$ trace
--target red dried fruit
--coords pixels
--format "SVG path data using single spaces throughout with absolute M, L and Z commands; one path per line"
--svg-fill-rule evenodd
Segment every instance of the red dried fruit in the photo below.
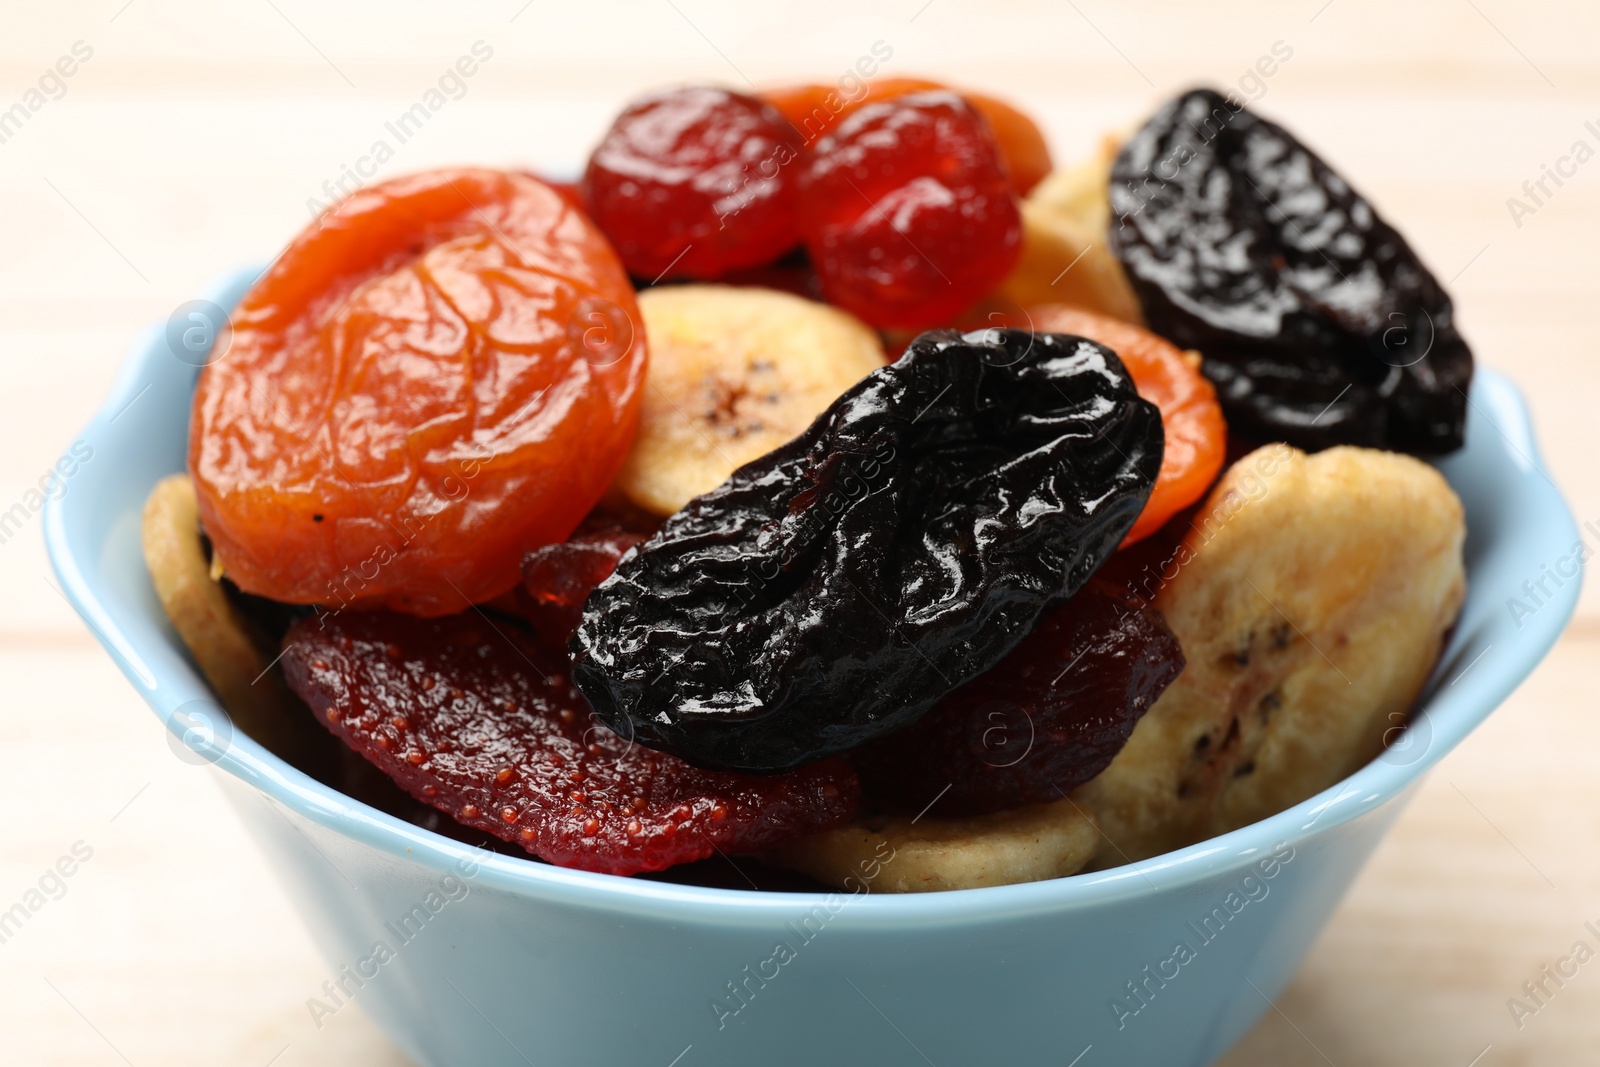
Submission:
M 940 814 L 985 812 L 1057 800 L 1104 769 L 1122 748 L 1140 717 L 1181 671 L 1185 661 L 1178 642 L 1158 612 L 1124 590 L 1097 579 L 1039 623 L 1032 633 L 994 668 L 952 692 L 914 726 L 853 754 L 869 791 L 891 802 L 901 799 L 918 806 L 937 793 Z
M 633 102 L 618 116 L 590 159 L 581 185 L 592 216 L 609 238 L 632 275 L 642 278 L 679 277 L 714 278 L 734 269 L 758 266 L 773 260 L 797 245 L 794 132 L 776 110 L 758 98 L 708 86 L 693 86 L 652 94 Z
M 534 549 L 523 560 L 523 583 L 519 590 L 518 607 L 540 638 L 562 649 L 580 621 L 583 605 L 590 592 L 614 570 L 619 560 L 631 547 L 646 539 L 659 522 L 646 522 L 644 516 L 602 511 L 593 512 L 567 541 Z
M 862 107 L 816 144 L 804 163 L 800 182 L 801 232 L 829 300 L 879 327 L 918 329 L 951 320 L 999 282 L 1014 265 L 1021 249 L 1021 215 L 985 120 L 961 97 L 945 90 L 910 94 Z
M 305 618 L 288 630 L 282 664 L 291 687 L 332 731 L 411 794 L 468 825 L 508 841 L 558 865 L 616 874 L 652 871 L 722 853 L 749 851 L 838 824 L 853 815 L 858 795 L 857 777 L 847 762 L 835 759 L 769 778 L 702 770 L 672 756 L 628 742 L 599 723 L 566 678 L 566 655 L 507 623 L 493 624 L 476 613 L 426 620 L 381 611 Z M 417 765 L 381 742 L 397 713 L 408 719 L 407 745 L 426 757 Z

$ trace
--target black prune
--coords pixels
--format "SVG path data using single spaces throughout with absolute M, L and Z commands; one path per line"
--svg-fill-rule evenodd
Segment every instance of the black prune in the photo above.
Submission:
M 1066 603 L 1050 612 L 1017 647 L 994 667 L 945 696 L 934 709 L 910 727 L 858 749 L 852 756 L 862 774 L 862 784 L 878 800 L 918 810 L 936 796 L 936 814 L 962 815 L 1055 801 L 1102 771 L 1122 748 L 1138 721 L 1185 666 L 1184 654 L 1160 613 L 1125 590 L 1097 577 Z
M 1164 443 L 1159 411 L 1139 397 L 1115 353 L 1084 338 L 994 329 L 963 335 L 949 329 L 920 335 L 897 362 L 872 373 L 834 402 L 803 435 L 737 470 L 724 484 L 687 504 L 591 594 L 572 644 L 574 679 L 601 719 L 620 733 L 710 767 L 774 773 L 848 748 L 914 721 L 950 690 L 996 663 L 1029 632 L 1044 609 L 1076 592 L 1128 531 L 1154 484 Z
M 1313 449 L 1346 443 L 1423 454 L 1444 453 L 1461 447 L 1473 358 L 1455 325 L 1451 300 L 1400 235 L 1330 167 L 1289 133 L 1208 89 L 1188 91 L 1165 106 L 1123 146 L 1112 170 L 1110 201 L 1114 219 L 1111 241 L 1154 331 L 1201 352 L 1231 425 L 1248 435 Z

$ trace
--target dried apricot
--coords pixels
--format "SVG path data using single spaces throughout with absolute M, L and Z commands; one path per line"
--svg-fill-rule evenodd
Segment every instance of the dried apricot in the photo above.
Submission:
M 452 612 L 513 589 L 526 551 L 565 538 L 601 496 L 623 459 L 635 430 L 646 355 L 632 285 L 599 230 L 548 186 L 528 176 L 463 168 L 411 175 L 359 190 L 299 235 L 247 293 L 234 313 L 227 357 L 203 369 L 195 396 L 188 451 L 202 521 L 225 573 L 245 591 L 290 603 L 393 608 L 426 616 Z
M 1160 472 L 1142 513 L 1122 543 L 1126 546 L 1151 535 L 1176 513 L 1198 500 L 1218 477 L 1226 452 L 1226 426 L 1214 387 L 1200 372 L 1198 360 L 1156 334 L 1110 317 L 1059 305 L 1044 305 L 1025 310 L 1022 324 L 1040 332 L 1066 333 L 1086 337 L 1112 348 L 1122 360 L 1140 396 L 1158 405 L 1167 439 Z

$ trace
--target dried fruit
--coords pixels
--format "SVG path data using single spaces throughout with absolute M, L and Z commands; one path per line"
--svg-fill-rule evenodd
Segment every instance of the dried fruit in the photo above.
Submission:
M 1004 278 L 1021 252 L 1020 214 L 984 120 L 954 92 L 915 93 L 861 107 L 815 145 L 802 164 L 800 191 L 801 229 L 827 298 L 876 326 L 915 329 L 949 321 Z
M 846 389 L 885 363 L 882 345 L 873 330 L 841 309 L 774 290 L 716 285 L 677 285 L 651 288 L 640 294 L 639 304 L 652 349 L 638 434 L 617 478 L 617 488 L 639 507 L 667 516 L 725 480 L 740 465 L 793 438 Z
M 477 828 L 559 865 L 618 874 L 657 870 L 724 852 L 753 850 L 843 822 L 855 809 L 858 787 L 850 765 L 838 759 L 767 779 L 699 769 L 669 755 L 630 743 L 592 719 L 581 697 L 565 678 L 564 656 L 507 623 L 494 625 L 473 613 L 430 620 L 383 612 L 330 614 L 297 623 L 286 636 L 283 663 L 290 684 L 326 726 L 413 796 Z
M 1106 832 L 1098 865 L 1113 866 L 1168 851 L 1267 817 L 1332 786 L 1373 758 L 1397 735 L 1430 674 L 1461 607 L 1465 590 L 1462 547 L 1466 533 L 1461 502 L 1437 469 L 1394 452 L 1338 447 L 1311 456 L 1277 443 L 1248 454 L 1232 465 L 1199 510 L 1174 554 L 1135 577 L 1139 592 L 1149 593 L 1187 654 L 1189 665 L 1146 714 L 1108 768 L 1078 791 Z
M 803 435 L 748 464 L 674 515 L 591 595 L 573 643 L 575 680 L 602 719 L 623 732 L 707 766 L 774 772 L 852 747 L 915 720 L 952 688 L 992 666 L 1025 636 L 1045 608 L 1077 591 L 1132 526 L 1161 466 L 1160 413 L 1139 396 L 1113 352 L 1081 338 L 998 329 L 964 335 L 941 330 L 919 336 L 899 361 L 873 373 L 838 399 Z
M 692 86 L 651 94 L 632 103 L 619 115 L 590 158 L 581 186 L 593 217 L 612 242 L 631 273 L 642 278 L 715 278 L 733 269 L 762 266 L 798 244 L 795 199 L 797 149 L 791 128 L 777 111 L 760 99 L 710 86 Z
M 859 93 L 842 94 L 836 85 L 812 84 L 792 86 L 763 92 L 762 97 L 776 108 L 809 145 L 863 105 L 916 92 L 948 89 L 944 84 L 919 77 L 876 78 L 861 85 Z M 1023 112 L 998 98 L 962 90 L 959 94 L 985 118 L 1013 190 L 1018 197 L 1026 196 L 1053 168 L 1048 146 L 1036 123 Z
M 556 647 L 564 647 L 580 621 L 584 601 L 596 586 L 610 574 L 626 551 L 647 538 L 656 525 L 641 514 L 601 508 L 590 514 L 567 541 L 535 549 L 524 558 L 517 607 L 541 639 Z
M 1213 387 L 1200 371 L 1198 356 L 1185 352 L 1147 330 L 1100 315 L 1060 306 L 1026 308 L 1021 318 L 1032 330 L 1080 335 L 1110 347 L 1124 363 L 1140 395 L 1156 404 L 1161 411 L 1165 440 L 1161 470 L 1144 510 L 1123 543 L 1130 544 L 1154 533 L 1175 514 L 1200 498 L 1215 480 L 1223 465 L 1228 431 Z
M 859 750 L 854 757 L 868 792 L 915 811 L 937 797 L 936 811 L 943 815 L 961 815 L 1062 800 L 1067 792 L 1100 773 L 1124 745 L 1141 716 L 1184 668 L 1184 654 L 1159 613 L 1122 589 L 1096 579 L 1041 620 L 1031 633 L 999 663 L 946 696 L 933 710 L 910 727 Z
M 1426 454 L 1449 452 L 1462 444 L 1473 356 L 1455 327 L 1451 300 L 1404 240 L 1329 166 L 1286 131 L 1209 90 L 1194 90 L 1173 100 L 1126 142 L 1114 165 L 1111 184 L 1112 240 L 1152 329 L 1180 345 L 1201 351 L 1230 423 L 1248 435 L 1313 448 L 1353 444 Z
M 297 237 L 244 297 L 235 313 L 227 356 L 202 370 L 193 406 L 188 456 L 204 527 L 225 572 L 245 591 L 289 603 L 394 608 L 421 614 L 451 613 L 516 587 L 522 555 L 531 547 L 564 539 L 596 502 L 619 467 L 634 432 L 646 356 L 632 288 L 600 232 L 548 187 L 531 178 L 487 170 L 437 170 L 377 184 L 352 194 Z M 590 325 L 592 315 L 617 328 Z

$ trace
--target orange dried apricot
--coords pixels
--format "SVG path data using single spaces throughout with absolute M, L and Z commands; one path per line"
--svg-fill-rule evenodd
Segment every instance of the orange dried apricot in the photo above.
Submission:
M 222 569 L 244 591 L 290 603 L 389 608 L 420 615 L 452 613 L 515 588 L 525 552 L 564 539 L 602 496 L 635 434 L 646 349 L 633 291 L 617 257 L 592 223 L 551 187 L 528 176 L 483 169 L 452 169 L 398 178 L 358 191 L 301 233 L 251 288 L 234 312 L 226 355 L 203 370 L 194 400 L 188 458 L 202 521 Z
M 1102 315 L 1060 305 L 1041 305 L 1025 310 L 1021 324 L 1040 332 L 1067 333 L 1085 337 L 1114 349 L 1127 368 L 1140 395 L 1156 404 L 1161 411 L 1165 440 L 1163 460 L 1153 491 L 1122 545 L 1127 546 L 1155 532 L 1174 514 L 1198 500 L 1215 480 L 1222 467 L 1226 449 L 1226 426 L 1213 384 L 1200 373 L 1199 359 L 1148 330 Z

